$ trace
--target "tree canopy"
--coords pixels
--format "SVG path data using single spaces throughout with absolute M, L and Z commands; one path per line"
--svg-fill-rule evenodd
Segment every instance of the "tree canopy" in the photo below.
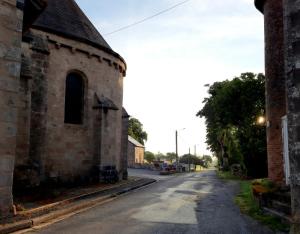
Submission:
M 143 126 L 139 120 L 135 118 L 131 118 L 129 119 L 128 134 L 143 145 L 145 144 L 145 141 L 147 141 L 148 135 L 143 129 Z
M 207 168 L 211 165 L 213 161 L 211 156 L 207 155 L 203 155 L 203 157 L 201 158 L 203 162 L 205 168 L 206 167 Z
M 182 157 L 180 157 L 179 161 L 180 163 L 189 164 L 187 163 L 198 165 L 204 166 L 203 160 L 202 160 L 198 157 L 194 155 L 188 154 L 183 155 Z
M 151 152 L 150 151 L 146 151 L 144 157 L 144 158 L 148 163 L 152 163 L 155 159 L 155 155 Z
M 207 130 L 207 143 L 210 149 L 218 157 L 222 167 L 226 169 L 233 164 L 240 164 L 248 175 L 253 177 L 260 176 L 265 176 L 267 171 L 266 162 L 266 131 L 264 126 L 256 124 L 257 118 L 264 113 L 265 105 L 265 78 L 263 74 L 244 73 L 232 80 L 226 80 L 222 82 L 216 82 L 208 89 L 209 97 L 203 100 L 204 106 L 196 115 L 205 118 Z

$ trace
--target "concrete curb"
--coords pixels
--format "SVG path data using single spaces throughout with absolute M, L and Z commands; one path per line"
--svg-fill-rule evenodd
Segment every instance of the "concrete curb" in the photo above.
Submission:
M 96 196 L 104 192 L 108 191 L 112 189 L 116 189 L 122 187 L 120 186 L 130 185 L 130 182 L 126 182 L 128 183 L 123 183 L 116 186 L 112 186 L 105 188 L 100 189 L 89 193 L 83 194 L 76 196 L 60 201 L 56 202 L 46 205 L 32 209 L 27 211 L 22 211 L 18 213 L 23 216 L 27 216 L 32 214 L 41 212 L 68 204 L 73 202 L 81 200 L 89 197 Z
M 32 220 L 23 220 L 25 221 L 15 222 L 17 223 L 8 224 L 3 227 L 0 227 L 0 234 L 4 234 L 14 232 L 25 229 L 31 228 L 33 225 L 33 224 Z
M 50 210 L 47 214 L 44 214 L 39 217 L 32 218 L 25 220 L 20 221 L 10 224 L 0 225 L 0 234 L 5 234 L 23 230 L 31 228 L 61 217 L 69 215 L 68 217 L 86 210 L 95 206 L 100 205 L 115 199 L 120 195 L 125 194 L 129 192 L 146 186 L 156 182 L 156 180 L 152 179 L 142 179 L 133 184 L 127 183 L 128 187 L 121 189 L 120 188 L 126 184 L 122 184 L 118 186 L 103 190 L 85 194 L 69 199 L 42 207 L 36 209 L 36 212 L 44 211 L 46 210 L 42 208 L 49 208 L 49 209 L 63 205 L 66 207 L 53 211 Z M 109 192 L 109 189 L 113 192 L 109 194 L 100 196 L 104 192 Z M 113 191 L 113 190 L 120 189 L 120 191 L 114 192 Z

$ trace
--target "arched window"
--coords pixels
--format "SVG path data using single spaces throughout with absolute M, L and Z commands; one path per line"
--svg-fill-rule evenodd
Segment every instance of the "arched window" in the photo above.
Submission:
M 84 99 L 84 81 L 82 77 L 82 76 L 77 73 L 71 73 L 67 76 L 66 80 L 65 101 L 65 123 L 76 124 L 82 124 L 83 122 Z

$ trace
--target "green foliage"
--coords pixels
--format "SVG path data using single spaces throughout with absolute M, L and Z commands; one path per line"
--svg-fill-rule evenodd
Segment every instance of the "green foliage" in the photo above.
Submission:
M 165 160 L 170 162 L 171 163 L 175 162 L 176 160 L 176 153 L 172 152 L 168 152 L 167 154 L 164 154 L 160 152 L 158 152 L 155 156 L 156 160 L 158 160 L 159 162 L 159 160 L 163 161 Z
M 143 126 L 139 120 L 135 118 L 130 118 L 129 121 L 128 131 L 128 135 L 129 135 L 139 142 L 143 145 L 145 144 L 145 141 L 147 141 L 147 137 L 148 137 L 147 133 L 143 130 Z
M 233 175 L 232 174 L 230 171 L 217 171 L 217 175 L 220 179 L 229 180 L 240 180 L 240 178 Z
M 264 184 L 267 186 L 271 186 L 267 179 L 255 180 L 251 183 L 251 181 L 247 180 L 241 180 L 238 177 L 234 176 L 229 172 L 217 171 L 217 174 L 219 178 L 227 180 L 238 180 L 240 183 L 240 193 L 235 197 L 235 202 L 240 208 L 241 212 L 246 214 L 255 219 L 268 226 L 272 229 L 276 231 L 277 230 L 285 232 L 289 230 L 289 226 L 283 223 L 282 223 L 280 219 L 273 216 L 267 215 L 263 213 L 253 195 L 252 190 L 252 183 L 257 183 Z
M 261 179 L 256 179 L 252 181 L 252 185 L 260 185 L 269 189 L 276 189 L 277 187 L 277 186 L 274 182 L 267 178 L 263 178 Z
M 251 183 L 250 181 L 241 181 L 241 190 L 235 200 L 236 204 L 240 207 L 241 211 L 246 214 L 268 226 L 272 229 L 275 230 L 286 231 L 289 229 L 288 225 L 282 223 L 280 219 L 269 215 L 264 214 L 260 209 L 252 194 Z
M 148 163 L 152 163 L 155 159 L 155 155 L 151 152 L 150 151 L 146 151 L 144 157 L 144 158 Z
M 207 168 L 211 165 L 213 161 L 211 156 L 207 155 L 204 155 L 201 159 L 203 163 L 203 166 Z
M 183 155 L 182 157 L 180 157 L 179 161 L 180 163 L 189 164 L 187 163 L 198 165 L 204 166 L 204 164 L 203 160 L 202 160 L 198 157 L 194 155 L 188 154 Z
M 176 153 L 173 152 L 169 152 L 167 153 L 165 159 L 166 157 L 166 160 L 170 161 L 172 163 L 176 161 Z
M 156 154 L 155 155 L 155 159 L 158 161 L 163 161 L 165 158 L 166 157 L 163 153 L 159 152 Z
M 211 151 L 217 156 L 222 167 L 228 170 L 231 164 L 240 164 L 245 172 L 247 172 L 248 176 L 259 177 L 264 177 L 267 171 L 266 146 L 266 134 L 265 127 L 256 124 L 257 118 L 264 112 L 265 104 L 265 78 L 263 74 L 244 73 L 239 77 L 235 77 L 232 81 L 227 80 L 220 82 L 216 82 L 208 89 L 209 97 L 203 101 L 204 107 L 196 115 L 200 117 L 205 117 L 207 130 L 207 143 Z

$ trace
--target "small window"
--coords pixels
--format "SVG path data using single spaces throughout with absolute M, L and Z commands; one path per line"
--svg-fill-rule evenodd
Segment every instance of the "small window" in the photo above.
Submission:
M 83 122 L 84 99 L 84 81 L 81 75 L 80 75 L 76 73 L 71 73 L 67 76 L 66 80 L 65 101 L 65 123 L 76 124 L 82 124 Z

